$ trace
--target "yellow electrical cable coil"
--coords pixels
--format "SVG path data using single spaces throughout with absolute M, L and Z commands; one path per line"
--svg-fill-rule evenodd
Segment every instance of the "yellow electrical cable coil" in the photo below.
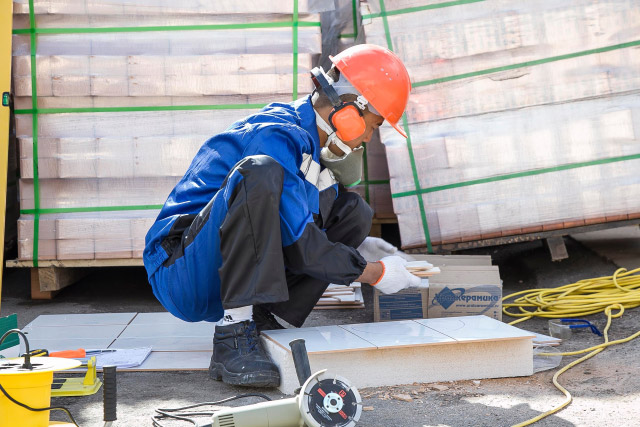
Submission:
M 553 385 L 564 394 L 566 398 L 560 405 L 540 415 L 518 424 L 512 427 L 523 427 L 534 423 L 562 409 L 572 402 L 572 395 L 558 381 L 559 376 L 574 366 L 596 355 L 611 345 L 624 343 L 640 336 L 640 331 L 624 339 L 609 341 L 608 334 L 612 319 L 623 316 L 625 308 L 634 308 L 640 306 L 640 268 L 630 271 L 620 268 L 611 276 L 582 280 L 578 282 L 556 288 L 549 288 L 516 292 L 503 298 L 503 311 L 506 315 L 519 318 L 509 324 L 513 325 L 535 317 L 554 318 L 580 317 L 603 312 L 607 315 L 607 322 L 604 332 L 604 343 L 582 350 L 563 353 L 538 353 L 543 356 L 554 356 L 558 355 L 567 356 L 590 352 L 590 353 L 568 364 L 556 372 L 553 378 Z M 517 307 L 518 312 L 509 312 L 507 309 Z M 509 304 L 504 301 L 517 298 Z M 618 310 L 614 315 L 611 310 Z

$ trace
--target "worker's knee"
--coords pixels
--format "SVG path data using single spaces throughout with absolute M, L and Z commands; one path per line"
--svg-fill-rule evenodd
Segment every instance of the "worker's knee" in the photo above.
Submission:
M 365 238 L 369 234 L 371 227 L 373 215 L 373 211 L 367 203 L 357 193 L 347 192 L 343 192 L 335 201 L 332 210 L 326 225 L 327 233 L 330 240 L 343 243 L 356 248 Z

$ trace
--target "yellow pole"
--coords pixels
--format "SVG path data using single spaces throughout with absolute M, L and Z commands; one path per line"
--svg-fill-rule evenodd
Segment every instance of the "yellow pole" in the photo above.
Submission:
M 10 98 L 11 70 L 12 58 L 11 53 L 12 31 L 12 14 L 13 0 L 0 0 L 0 94 L 2 98 L 2 103 L 0 107 L 0 259 L 4 265 L 4 242 L 6 210 L 7 182 L 9 131 L 10 109 L 9 104 Z M 0 269 L 0 305 L 1 303 L 2 279 L 2 272 Z

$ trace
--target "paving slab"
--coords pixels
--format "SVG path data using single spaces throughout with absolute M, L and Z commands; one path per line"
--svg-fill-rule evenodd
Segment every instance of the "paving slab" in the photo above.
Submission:
M 640 227 L 636 226 L 630 226 L 571 235 L 571 237 L 595 252 L 616 264 L 617 266 L 631 270 L 640 268 Z

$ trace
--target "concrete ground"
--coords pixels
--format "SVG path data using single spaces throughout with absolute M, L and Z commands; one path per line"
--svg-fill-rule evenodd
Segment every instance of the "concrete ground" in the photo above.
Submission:
M 553 370 L 535 374 L 530 377 L 411 385 L 361 389 L 365 405 L 373 409 L 363 412 L 359 426 L 508 426 L 519 423 L 550 409 L 563 400 L 563 395 L 550 384 Z M 561 376 L 560 381 L 573 395 L 573 403 L 562 411 L 539 422 L 537 426 L 640 426 L 640 377 L 638 373 L 639 340 L 612 347 Z M 52 301 L 31 301 L 29 297 L 29 275 L 27 270 L 6 270 L 2 295 L 2 315 L 18 313 L 20 327 L 42 314 L 115 312 L 154 312 L 163 310 L 152 294 L 142 268 L 110 268 L 97 270 L 80 282 L 64 290 Z M 468 254 L 490 254 L 500 269 L 504 284 L 504 295 L 526 289 L 557 286 L 592 277 L 611 275 L 617 268 L 615 263 L 572 238 L 565 238 L 570 259 L 553 263 L 543 242 L 531 242 L 464 252 Z M 157 407 L 175 407 L 198 402 L 213 401 L 237 394 L 255 390 L 239 389 L 208 379 L 206 372 L 162 372 L 118 374 L 118 419 L 115 426 L 138 426 L 151 425 L 150 418 Z M 324 310 L 314 312 L 305 326 L 373 321 L 370 289 L 366 286 L 364 294 L 367 308 L 362 310 Z M 94 396 L 71 398 L 56 398 L 53 403 L 69 407 L 81 426 L 102 425 L 101 392 Z M 611 340 L 627 337 L 640 329 L 640 310 L 628 310 L 622 318 L 614 319 L 610 334 Z M 582 330 L 561 346 L 563 350 L 581 349 L 600 343 L 603 339 Z M 545 320 L 534 319 L 519 326 L 533 331 L 548 333 Z M 587 317 L 601 327 L 605 327 L 605 316 L 601 314 Z M 394 395 L 407 394 L 413 401 L 397 400 Z M 266 391 L 275 400 L 283 397 L 278 391 Z M 187 426 L 185 422 L 165 422 L 171 426 Z M 64 415 L 55 412 L 51 419 L 64 420 Z M 562 365 L 576 358 L 565 356 Z M 347 379 L 349 372 L 341 372 Z M 635 265 L 640 267 L 640 258 Z M 248 399 L 244 403 L 257 401 Z
M 605 230 L 578 234 L 571 236 L 586 247 L 610 260 L 620 267 L 625 268 L 629 271 L 640 267 L 640 227 L 636 226 L 629 226 Z

